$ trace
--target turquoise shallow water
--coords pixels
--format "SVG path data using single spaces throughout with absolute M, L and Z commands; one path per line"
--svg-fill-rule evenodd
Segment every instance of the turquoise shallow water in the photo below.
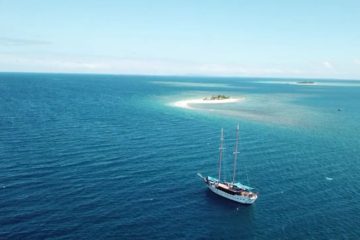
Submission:
M 40 74 L 23 74 L 1 73 L 0 81 L 0 239 L 229 239 L 360 239 L 359 221 L 360 163 L 360 81 L 315 81 L 323 83 L 315 86 L 301 86 L 287 83 L 294 80 L 272 79 L 164 77 L 93 75 Z M 205 188 L 196 173 L 215 175 L 220 127 L 224 127 L 227 149 L 224 175 L 230 176 L 232 141 L 238 121 L 240 125 L 240 137 L 239 175 L 242 181 L 256 187 L 260 197 L 253 206 L 239 205 L 215 196 Z M 173 107 L 172 103 L 181 99 L 196 98 L 219 93 L 246 97 L 245 101 L 230 105 L 198 106 L 198 111 Z

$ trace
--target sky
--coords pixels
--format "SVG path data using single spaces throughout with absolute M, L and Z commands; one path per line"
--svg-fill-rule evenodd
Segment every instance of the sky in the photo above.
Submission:
M 360 79 L 360 0 L 303 0 L 299 1 L 279 0 L 274 1 L 268 0 L 139 0 L 124 1 L 120 0 L 50 0 L 0 0 L 0 72 L 48 72 L 171 75 L 240 76 L 269 77 L 298 77 L 348 79 Z

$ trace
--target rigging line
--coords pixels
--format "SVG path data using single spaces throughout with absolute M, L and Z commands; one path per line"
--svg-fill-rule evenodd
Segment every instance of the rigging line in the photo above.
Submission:
M 222 169 L 223 179 L 225 182 L 228 176 L 228 172 L 227 163 L 226 165 L 227 161 L 227 155 L 229 154 L 226 154 L 225 139 L 225 137 L 223 137 L 223 152 L 222 165 Z M 224 156 L 225 154 L 225 158 Z
M 239 131 L 239 125 L 238 123 L 236 130 L 236 141 L 233 154 L 234 154 L 233 169 L 233 175 L 232 184 L 234 184 L 236 176 L 237 159 L 238 153 L 239 153 L 238 148 Z
M 223 145 L 224 137 L 223 128 L 221 128 L 221 133 L 220 142 L 219 153 L 218 170 L 218 181 L 221 181 L 222 162 L 223 148 L 224 150 Z
M 250 183 L 248 175 L 247 167 L 245 166 L 248 164 L 244 164 L 244 168 L 246 176 L 248 186 L 249 184 L 250 186 Z

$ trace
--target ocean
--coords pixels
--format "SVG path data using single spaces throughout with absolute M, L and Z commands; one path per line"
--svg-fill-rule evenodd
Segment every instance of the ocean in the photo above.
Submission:
M 299 79 L 180 77 L 62 74 L 0 73 L 0 239 L 238 239 L 360 239 L 360 81 L 334 80 L 313 80 L 316 84 L 298 85 Z M 224 128 L 225 135 L 224 176 L 230 179 L 235 132 L 238 122 L 240 126 L 240 153 L 238 159 L 238 178 L 243 183 L 255 187 L 260 195 L 254 205 L 243 205 L 218 197 L 208 190 L 197 174 L 216 176 L 220 129 Z M 206 97 L 223 93 L 232 97 L 243 97 L 244 101 L 228 104 L 198 105 L 193 109 L 179 108 L 173 104 L 180 100 Z

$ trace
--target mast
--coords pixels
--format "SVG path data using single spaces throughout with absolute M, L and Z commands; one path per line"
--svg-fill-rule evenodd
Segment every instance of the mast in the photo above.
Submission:
M 224 148 L 223 147 L 224 136 L 223 132 L 223 128 L 221 128 L 220 146 L 219 149 L 219 164 L 218 162 L 219 167 L 218 172 L 219 170 L 218 175 L 218 179 L 220 183 L 221 171 L 222 155 L 223 151 Z
M 233 172 L 233 178 L 232 182 L 234 185 L 235 181 L 236 173 L 237 160 L 237 156 L 239 152 L 238 153 L 238 148 L 239 132 L 239 125 L 238 123 L 236 130 L 236 141 L 234 151 L 233 153 L 234 155 Z

